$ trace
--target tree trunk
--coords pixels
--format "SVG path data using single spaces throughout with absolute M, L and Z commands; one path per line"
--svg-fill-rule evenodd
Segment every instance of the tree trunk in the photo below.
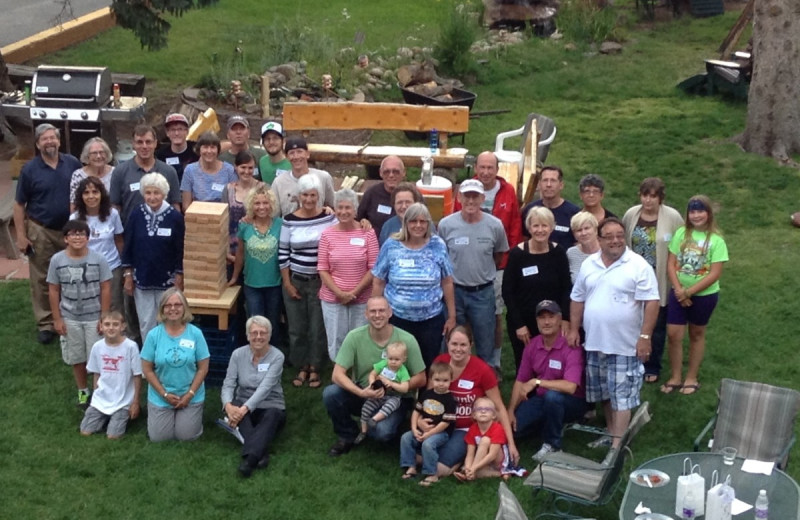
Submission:
M 792 154 L 800 154 L 800 4 L 795 0 L 756 0 L 754 14 L 753 43 L 753 72 L 749 92 L 747 119 L 745 131 L 735 139 L 746 151 L 773 157 L 783 162 L 789 162 Z

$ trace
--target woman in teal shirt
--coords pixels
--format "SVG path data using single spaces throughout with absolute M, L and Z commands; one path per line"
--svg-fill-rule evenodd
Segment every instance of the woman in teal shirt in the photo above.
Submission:
M 157 317 L 159 324 L 148 333 L 141 353 L 142 371 L 149 385 L 148 394 L 148 435 L 151 441 L 156 442 L 167 440 L 195 440 L 203 433 L 202 421 L 205 393 L 204 380 L 208 371 L 210 355 L 207 344 L 200 329 L 189 323 L 193 318 L 186 299 L 178 289 L 173 287 L 165 291 L 159 303 Z
M 724 262 L 728 262 L 728 252 L 726 244 L 715 222 L 712 204 L 709 198 L 703 195 L 696 195 L 689 200 L 684 227 L 679 228 L 671 239 L 667 266 L 668 276 L 673 288 L 668 300 L 667 323 L 671 377 L 660 389 L 664 394 L 676 390 L 685 395 L 693 394 L 699 389 L 698 372 L 704 355 L 706 327 L 718 301 L 720 287 L 719 282 Z M 689 330 L 689 361 L 686 377 L 682 380 L 683 338 L 687 323 Z
M 244 292 L 247 312 L 248 316 L 265 316 L 273 326 L 273 337 L 279 337 L 280 312 L 282 301 L 282 281 L 278 260 L 278 249 L 282 223 L 282 219 L 277 216 L 279 209 L 274 193 L 263 184 L 248 192 L 245 202 L 247 221 L 240 221 L 238 232 L 238 243 L 232 276 L 228 285 L 234 285 L 239 278 L 240 273 L 244 272 Z

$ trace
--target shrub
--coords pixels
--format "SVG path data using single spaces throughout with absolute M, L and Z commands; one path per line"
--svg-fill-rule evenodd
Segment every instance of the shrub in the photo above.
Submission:
M 441 24 L 438 38 L 434 48 L 434 57 L 439 61 L 440 71 L 460 77 L 474 75 L 478 69 L 477 63 L 471 53 L 470 48 L 477 38 L 478 34 L 478 28 L 472 12 L 467 4 L 452 2 Z
M 599 7 L 594 0 L 565 0 L 561 5 L 558 11 L 556 21 L 558 29 L 570 40 L 580 43 L 598 43 L 608 40 L 621 40 L 618 27 L 618 15 L 616 9 L 611 6 Z

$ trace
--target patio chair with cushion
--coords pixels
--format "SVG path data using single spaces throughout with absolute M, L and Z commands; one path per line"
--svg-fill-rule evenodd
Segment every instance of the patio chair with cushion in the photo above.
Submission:
M 541 514 L 537 517 L 582 518 L 571 514 L 572 505 L 578 504 L 594 506 L 606 504 L 610 501 L 618 488 L 626 457 L 631 454 L 630 445 L 635 435 L 650 420 L 649 403 L 645 402 L 638 407 L 621 439 L 618 449 L 613 451 L 607 464 L 601 463 L 582 457 L 561 451 L 547 455 L 540 465 L 533 471 L 523 484 L 534 487 L 534 495 L 543 490 L 551 493 L 550 499 L 544 507 L 554 509 Z
M 731 379 L 722 379 L 720 386 L 718 411 L 694 441 L 694 450 L 699 452 L 700 444 L 713 426 L 712 451 L 718 451 L 725 447 L 737 448 L 737 456 L 763 461 L 774 462 L 782 469 L 786 468 L 790 450 L 795 441 L 794 422 L 800 408 L 800 392 L 791 389 L 769 385 L 764 383 L 740 381 Z

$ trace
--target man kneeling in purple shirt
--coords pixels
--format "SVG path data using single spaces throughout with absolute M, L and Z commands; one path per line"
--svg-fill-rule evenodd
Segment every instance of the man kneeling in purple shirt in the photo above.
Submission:
M 573 421 L 582 417 L 586 409 L 583 375 L 584 369 L 584 360 L 582 348 L 569 348 L 566 337 L 561 334 L 562 314 L 558 304 L 550 300 L 544 300 L 536 306 L 536 319 L 540 335 L 533 337 L 525 347 L 508 409 L 508 414 L 516 437 L 530 435 L 538 430 L 544 443 L 533 458 L 540 462 L 548 453 L 560 451 L 563 426 L 565 421 Z

